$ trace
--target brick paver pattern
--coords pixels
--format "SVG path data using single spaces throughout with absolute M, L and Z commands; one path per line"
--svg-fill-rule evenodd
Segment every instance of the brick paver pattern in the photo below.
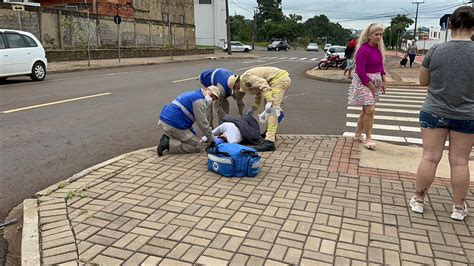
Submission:
M 452 191 L 448 184 L 438 178 L 429 192 L 429 200 L 423 215 L 412 213 L 407 207 L 407 200 L 414 190 L 414 178 L 413 174 L 376 169 L 358 168 L 358 147 L 351 139 L 340 137 L 312 136 L 282 136 L 277 141 L 278 151 L 262 153 L 261 173 L 255 178 L 226 178 L 208 171 L 206 154 L 172 155 L 157 157 L 154 149 L 133 153 L 45 196 L 39 198 L 40 231 L 42 262 L 46 264 L 71 263 L 97 263 L 107 265 L 125 264 L 168 265 L 204 264 L 209 265 L 275 265 L 294 264 L 305 265 L 382 263 L 395 265 L 406 262 L 429 264 L 474 264 L 474 219 L 470 216 L 463 223 L 449 219 L 452 201 Z M 473 198 L 472 185 L 468 198 Z

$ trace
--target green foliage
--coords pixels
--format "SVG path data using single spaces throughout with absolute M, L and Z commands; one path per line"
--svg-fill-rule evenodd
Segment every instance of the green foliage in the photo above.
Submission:
M 251 21 L 244 18 L 246 17 L 239 15 L 235 15 L 237 16 L 231 16 L 230 18 L 231 38 L 232 40 L 236 40 L 244 42 L 248 42 L 251 41 L 252 35 L 252 33 L 253 21 Z
M 397 46 L 400 42 L 400 40 L 406 33 L 406 28 L 407 28 L 415 22 L 412 19 L 407 17 L 406 15 L 402 15 L 398 14 L 397 16 L 392 18 L 391 21 L 390 26 L 385 29 L 383 34 L 384 42 L 388 47 L 393 47 Z

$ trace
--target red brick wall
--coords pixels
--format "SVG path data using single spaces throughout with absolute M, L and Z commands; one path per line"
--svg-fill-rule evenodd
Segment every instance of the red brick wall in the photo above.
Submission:
M 125 18 L 134 18 L 134 10 L 132 4 L 132 0 L 91 0 L 86 1 L 93 6 L 93 10 L 90 11 L 96 14 L 96 6 L 98 9 L 98 14 L 103 15 L 115 16 L 117 13 L 117 3 L 119 7 L 118 13 Z M 84 4 L 84 0 L 48 0 L 44 1 L 34 1 L 41 3 L 41 7 L 50 8 L 74 4 Z M 98 1 L 97 7 L 96 5 L 96 1 Z

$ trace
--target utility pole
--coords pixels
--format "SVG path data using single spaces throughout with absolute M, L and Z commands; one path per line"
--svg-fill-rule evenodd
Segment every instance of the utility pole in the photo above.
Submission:
M 227 41 L 227 51 L 230 56 L 232 54 L 231 43 L 231 39 L 230 24 L 229 11 L 229 7 L 228 0 L 225 0 L 226 8 L 226 17 Z
M 169 0 L 168 3 L 168 19 L 169 37 L 169 48 L 170 58 L 171 62 L 173 60 L 172 49 L 173 42 L 172 41 L 172 34 L 171 17 L 171 1 Z
M 256 12 L 257 8 L 255 8 L 254 13 L 253 19 L 254 19 L 252 35 L 252 50 L 255 50 L 255 41 L 257 26 L 257 19 Z
M 416 0 L 412 2 L 412 4 L 416 4 L 417 7 L 416 8 L 415 26 L 414 33 L 414 39 L 416 40 L 417 24 L 418 12 L 419 8 L 419 4 L 425 3 L 424 2 L 424 0 Z

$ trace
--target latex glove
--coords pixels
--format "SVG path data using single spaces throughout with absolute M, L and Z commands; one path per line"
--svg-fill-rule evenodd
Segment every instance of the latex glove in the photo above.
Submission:
M 265 110 L 268 110 L 272 108 L 272 102 L 267 102 L 265 106 Z
M 220 144 L 224 142 L 221 138 L 215 137 L 214 136 L 213 141 L 216 145 Z
M 208 140 L 206 136 L 203 136 L 200 141 L 202 143 L 206 143 Z

